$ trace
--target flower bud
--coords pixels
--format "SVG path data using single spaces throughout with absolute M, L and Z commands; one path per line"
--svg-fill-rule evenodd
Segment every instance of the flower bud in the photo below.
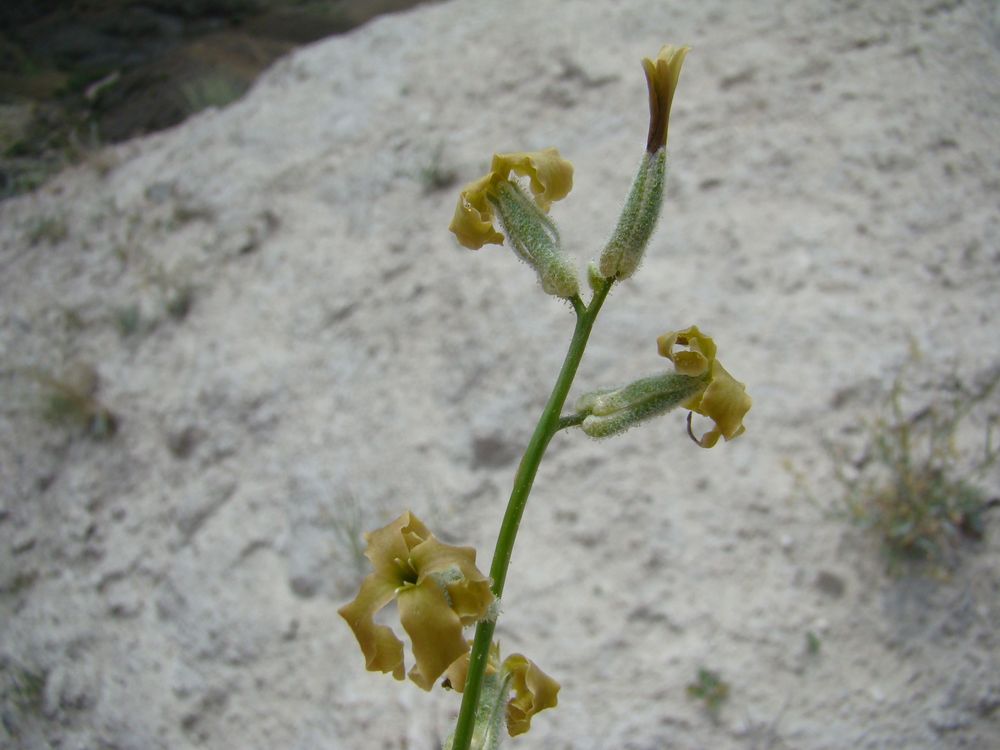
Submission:
M 647 81 L 650 116 L 647 144 L 647 151 L 652 154 L 667 144 L 670 113 L 682 66 L 690 48 L 685 46 L 665 45 L 659 52 L 655 61 L 645 57 L 642 62 Z
M 598 266 L 595 261 L 589 261 L 587 269 L 587 277 L 588 285 L 592 291 L 596 291 L 605 285 L 606 280 L 601 274 Z

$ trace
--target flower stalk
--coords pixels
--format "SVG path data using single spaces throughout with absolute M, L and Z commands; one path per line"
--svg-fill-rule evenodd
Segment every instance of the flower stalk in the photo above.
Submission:
M 560 416 L 580 363 L 595 321 L 613 284 L 610 279 L 596 288 L 589 305 L 578 307 L 574 303 L 574 309 L 582 309 L 582 313 L 578 313 L 574 332 L 559 374 L 520 463 L 498 537 L 490 570 L 493 594 L 497 599 L 501 598 L 519 526 L 537 471 L 551 438 L 560 428 Z M 468 750 L 474 728 L 476 708 L 488 662 L 489 651 L 495 628 L 495 621 L 481 620 L 477 626 L 470 657 L 470 665 L 452 746 L 453 750 Z
M 655 60 L 642 60 L 649 91 L 650 125 L 645 153 L 616 228 L 598 261 L 589 264 L 586 279 L 592 294 L 588 304 L 581 299 L 579 278 L 572 258 L 564 252 L 557 227 L 547 214 L 553 202 L 566 197 L 573 185 L 573 166 L 555 150 L 494 154 L 489 172 L 461 189 L 450 228 L 460 245 L 475 251 L 489 244 L 505 245 L 536 272 L 542 291 L 569 302 L 577 319 L 561 368 L 517 469 L 496 542 L 488 578 L 475 567 L 475 550 L 443 544 L 409 511 L 367 537 L 366 553 L 374 568 L 354 600 L 338 610 L 356 636 L 369 669 L 405 678 L 405 645 L 390 627 L 375 618 L 392 600 L 411 643 L 414 663 L 407 676 L 426 691 L 443 677 L 442 686 L 463 694 L 455 731 L 445 745 L 446 750 L 496 750 L 504 728 L 511 737 L 529 731 L 534 714 L 558 705 L 559 684 L 528 658 L 516 653 L 500 663 L 499 646 L 494 640 L 497 617 L 517 535 L 539 466 L 555 433 L 573 426 L 592 438 L 610 437 L 679 406 L 712 420 L 714 427 L 700 437 L 688 432 L 702 448 L 739 436 L 752 402 L 745 389 L 718 361 L 715 341 L 695 327 L 664 333 L 657 341 L 658 353 L 670 361 L 674 370 L 656 373 L 619 387 L 591 391 L 577 400 L 574 413 L 562 413 L 599 312 L 616 282 L 631 277 L 639 267 L 661 211 L 666 174 L 666 142 L 672 100 L 688 47 L 664 46 Z M 462 631 L 475 623 L 476 629 L 471 645 Z

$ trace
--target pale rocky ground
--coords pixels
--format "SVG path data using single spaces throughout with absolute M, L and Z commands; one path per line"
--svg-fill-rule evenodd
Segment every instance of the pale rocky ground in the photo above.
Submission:
M 705 452 L 686 441 L 681 413 L 600 444 L 572 431 L 555 438 L 522 525 L 498 630 L 505 651 L 522 650 L 562 682 L 561 702 L 511 747 L 584 750 L 690 748 L 1000 748 L 1000 513 L 988 514 L 986 541 L 968 546 L 950 581 L 889 577 L 873 541 L 836 517 L 842 498 L 824 440 L 863 449 L 864 423 L 918 343 L 925 359 L 910 371 L 914 408 L 931 402 L 954 375 L 971 384 L 997 371 L 1000 298 L 1000 17 L 994 2 L 554 2 L 456 0 L 388 18 L 283 58 L 238 104 L 108 151 L 38 191 L 0 205 L 0 354 L 4 368 L 0 456 L 2 747 L 143 750 L 164 748 L 435 749 L 453 725 L 457 697 L 370 673 L 336 609 L 351 597 L 365 570 L 349 541 L 410 507 L 447 541 L 476 545 L 486 566 L 516 463 L 556 372 L 573 324 L 570 309 L 542 293 L 505 248 L 461 251 L 446 230 L 459 185 L 436 190 L 422 174 L 435 161 L 463 181 L 479 176 L 493 151 L 557 147 L 577 165 L 575 191 L 552 211 L 582 268 L 609 234 L 645 141 L 646 91 L 638 60 L 668 42 L 691 44 L 673 115 L 667 213 L 640 274 L 613 293 L 597 326 L 573 394 L 662 369 L 653 341 L 663 331 L 696 323 L 716 336 L 724 361 L 756 398 L 745 437 Z M 121 420 L 118 435 L 103 443 L 41 421 L 30 369 L 61 375 L 79 362 L 100 373 L 99 397 Z M 716 723 L 684 691 L 700 666 L 717 669 L 732 687 Z M 186 286 L 194 303 L 186 316 L 166 306 Z M 973 415 L 972 436 L 997 409 L 995 400 Z M 820 653 L 806 653 L 806 633 L 820 637 Z

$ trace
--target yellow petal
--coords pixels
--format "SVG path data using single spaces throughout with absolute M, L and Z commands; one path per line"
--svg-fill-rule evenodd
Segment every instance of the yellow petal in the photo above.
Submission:
M 702 447 L 711 448 L 716 444 L 720 436 L 729 441 L 746 431 L 742 421 L 752 406 L 752 398 L 746 393 L 744 384 L 734 379 L 717 360 L 713 362 L 711 381 L 696 403 L 688 407 L 694 411 L 712 419 L 716 426 L 702 437 L 698 442 Z
M 364 554 L 371 562 L 376 571 L 389 575 L 390 571 L 396 568 L 398 560 L 406 560 L 409 556 L 411 547 L 431 535 L 425 525 L 411 513 L 407 511 L 382 528 L 365 535 L 367 546 Z M 404 582 L 400 580 L 398 586 Z
M 471 659 L 471 653 L 467 652 L 450 665 L 445 673 L 450 687 L 460 694 L 464 691 Z M 493 642 L 490 647 L 485 675 L 493 674 L 497 671 L 499 662 L 499 646 L 498 642 Z M 471 650 L 472 642 L 468 641 L 469 645 Z
M 339 609 L 338 613 L 347 621 L 358 641 L 366 660 L 366 668 L 371 671 L 391 672 L 398 681 L 404 678 L 403 645 L 390 628 L 374 623 L 374 615 L 394 598 L 397 587 L 397 581 L 376 572 L 367 577 L 362 583 L 359 593 L 353 601 Z
M 697 326 L 692 326 L 681 331 L 672 331 L 664 334 L 657 339 L 658 352 L 673 362 L 678 373 L 691 376 L 700 375 L 708 371 L 710 363 L 714 360 L 717 349 L 713 339 L 705 334 L 701 333 Z M 688 351 L 673 352 L 675 346 L 688 346 Z
M 444 544 L 432 536 L 412 550 L 410 559 L 420 575 L 420 579 L 437 574 L 451 572 L 451 576 L 440 576 L 435 579 L 446 588 L 452 607 L 464 625 L 474 624 L 485 616 L 494 599 L 489 580 L 475 566 L 476 553 L 472 547 L 458 547 Z
M 696 441 L 704 448 L 714 447 L 720 437 L 730 440 L 746 431 L 741 421 L 752 406 L 752 400 L 746 392 L 744 384 L 734 379 L 716 358 L 717 348 L 714 340 L 695 326 L 679 331 L 668 332 L 658 338 L 657 343 L 659 353 L 673 362 L 677 371 L 682 374 L 694 376 L 708 373 L 705 389 L 691 398 L 682 405 L 686 408 L 710 418 L 715 422 L 715 427 Z M 686 351 L 673 351 L 677 346 L 687 347 Z
M 571 191 L 573 182 L 573 164 L 562 158 L 557 149 L 548 148 L 542 151 L 532 152 L 520 152 L 494 155 L 491 168 L 491 174 L 494 179 L 507 179 L 511 171 L 520 176 L 530 177 L 530 187 L 536 202 L 543 210 L 548 211 L 552 202 L 562 199 Z
M 492 173 L 468 185 L 461 191 L 455 213 L 449 227 L 461 244 L 470 249 L 478 249 L 487 244 L 503 244 L 505 238 L 494 228 L 494 213 L 487 197 L 487 190 L 492 182 Z
M 472 548 L 452 546 L 439 542 L 416 516 L 407 511 L 385 526 L 365 536 L 368 543 L 365 553 L 376 570 L 363 581 L 357 598 L 339 610 L 354 632 L 365 655 L 368 669 L 392 672 L 398 680 L 404 677 L 403 645 L 388 626 L 375 624 L 374 615 L 395 597 L 398 601 L 399 618 L 411 639 L 416 663 L 409 676 L 419 685 L 428 691 L 433 683 L 468 647 L 462 635 L 463 626 L 481 620 L 494 600 L 489 581 L 475 566 L 475 552 Z
M 536 152 L 521 152 L 506 154 L 494 154 L 490 173 L 464 187 L 461 191 L 454 215 L 449 227 L 461 244 L 470 249 L 478 249 L 487 244 L 504 244 L 504 236 L 496 229 L 494 211 L 489 199 L 490 190 L 498 183 L 509 179 L 511 172 L 529 178 L 531 190 L 539 207 L 547 212 L 552 202 L 565 197 L 572 188 L 573 165 L 563 159 L 555 147 Z
M 458 615 L 452 610 L 442 587 L 431 577 L 415 585 L 406 587 L 398 592 L 397 601 L 401 623 L 410 637 L 416 664 L 409 673 L 410 679 L 425 690 L 430 690 L 434 683 L 456 659 L 469 650 L 469 646 L 462 633 L 463 627 Z
M 690 50 L 688 46 L 679 47 L 672 45 L 662 47 L 655 61 L 644 58 L 642 63 L 646 77 L 649 94 L 650 121 L 647 144 L 647 152 L 653 153 L 665 146 L 667 141 L 670 112 L 682 65 L 687 54 Z
M 503 661 L 503 670 L 510 675 L 514 695 L 508 703 L 507 712 L 507 723 L 509 735 L 514 736 L 527 732 L 530 728 L 531 719 L 538 711 L 557 706 L 557 697 L 560 687 L 556 681 L 547 675 L 532 662 L 520 654 L 514 654 Z
M 387 525 L 366 535 L 367 546 L 365 552 L 375 571 L 363 581 L 357 597 L 338 611 L 354 632 L 365 657 L 367 669 L 373 671 L 392 672 L 396 679 L 404 679 L 403 644 L 388 626 L 374 623 L 374 615 L 393 599 L 402 587 L 411 586 L 419 580 L 419 572 L 413 565 L 411 550 L 433 536 L 422 522 L 410 512 L 405 512 Z

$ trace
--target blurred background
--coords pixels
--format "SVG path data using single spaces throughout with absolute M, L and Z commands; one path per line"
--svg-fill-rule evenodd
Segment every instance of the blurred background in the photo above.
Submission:
M 403 10 L 431 0 L 6 0 L 0 4 L 0 199 L 36 187 L 54 171 L 78 160 L 84 151 L 175 125 L 194 113 L 211 106 L 223 106 L 243 95 L 261 71 L 295 47 L 350 30 L 379 15 Z

